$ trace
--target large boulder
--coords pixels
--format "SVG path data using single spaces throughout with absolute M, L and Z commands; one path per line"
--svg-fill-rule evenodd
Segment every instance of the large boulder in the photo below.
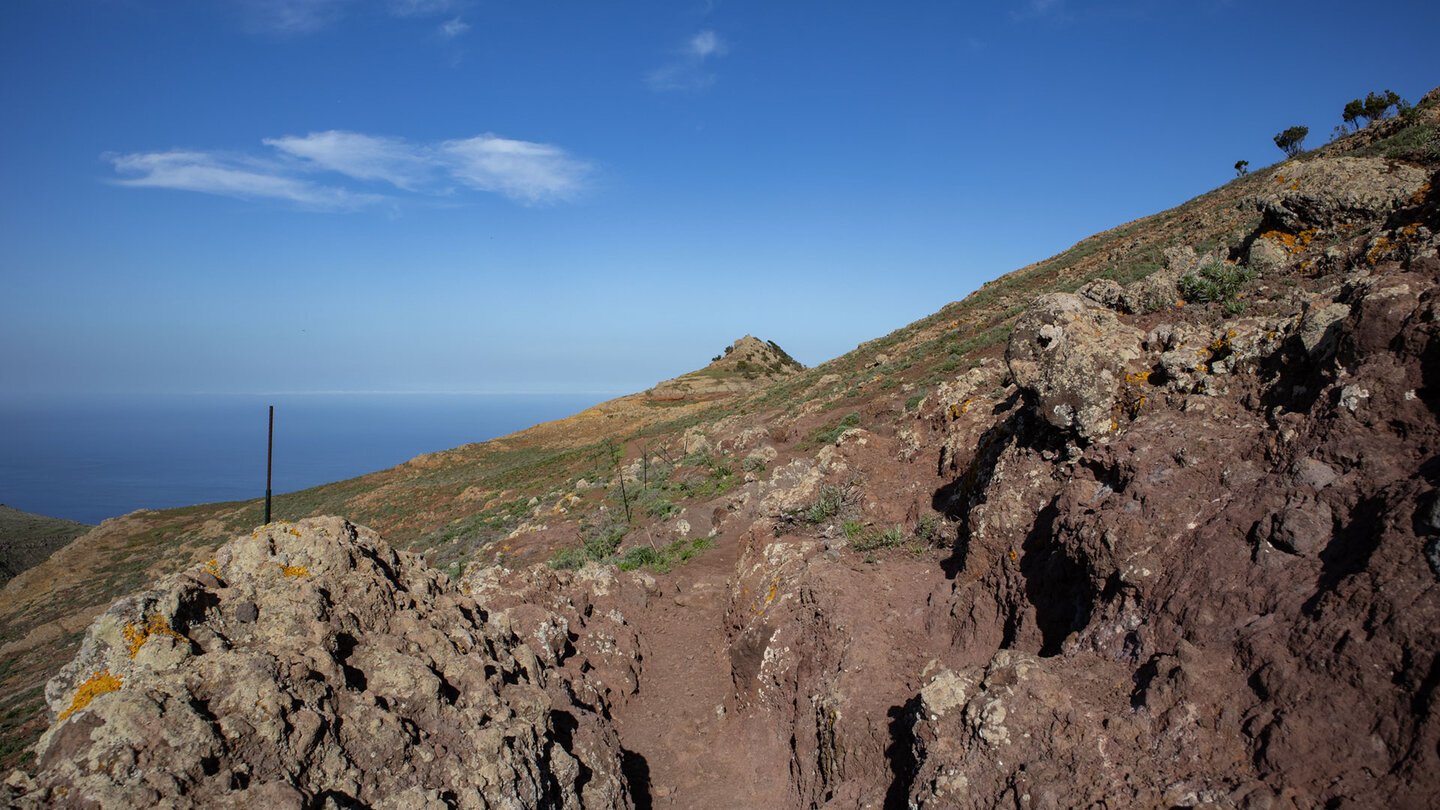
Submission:
M 1429 179 L 1426 171 L 1418 167 L 1386 161 L 1378 158 L 1338 157 L 1285 163 L 1274 171 L 1272 191 L 1257 197 L 1256 203 L 1266 218 L 1266 226 L 1294 233 L 1311 228 L 1324 228 L 1341 224 L 1382 219 L 1414 196 Z
M 122 600 L 93 622 L 77 656 L 45 688 L 53 724 L 36 745 L 38 772 L 33 778 L 11 778 L 8 798 L 14 806 L 209 807 L 329 808 L 334 807 L 629 807 L 617 739 L 594 708 L 575 704 L 504 616 L 494 616 L 414 555 L 393 550 L 370 530 L 332 517 L 268 525 L 221 546 L 213 560 L 162 580 L 154 589 Z
M 1126 367 L 1141 357 L 1141 332 L 1120 322 L 1114 313 L 1089 300 L 1069 293 L 1052 293 L 1040 297 L 1018 318 L 1005 353 L 1011 375 L 1045 420 L 1057 428 L 1069 430 L 1087 443 L 1116 429 L 1116 402 L 1126 378 Z

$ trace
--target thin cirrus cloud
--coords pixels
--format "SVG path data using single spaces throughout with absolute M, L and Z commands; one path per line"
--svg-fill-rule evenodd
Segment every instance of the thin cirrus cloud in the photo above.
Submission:
M 439 31 L 442 37 L 447 40 L 452 40 L 460 36 L 469 30 L 470 26 L 458 17 L 442 23 L 439 27 Z
M 715 83 L 716 75 L 710 68 L 714 59 L 724 56 L 728 50 L 728 44 L 712 30 L 704 30 L 689 38 L 677 52 L 671 61 L 652 71 L 646 77 L 647 84 L 654 91 L 692 91 L 704 89 Z
M 528 206 L 572 200 L 585 190 L 592 167 L 554 145 L 502 138 L 492 134 L 428 144 L 415 144 L 404 139 L 333 130 L 261 141 L 277 154 L 265 158 L 186 150 L 106 156 L 119 176 L 113 182 L 125 186 L 175 189 L 249 199 L 277 199 L 316 209 L 353 210 L 396 197 L 314 179 L 318 175 L 339 175 L 344 181 L 384 185 L 415 196 L 453 197 L 458 189 L 497 193 Z
M 465 0 L 232 0 L 240 9 L 246 27 L 257 32 L 269 32 L 287 35 L 312 33 L 339 21 L 353 11 L 379 6 L 384 13 L 397 18 L 424 18 L 451 14 L 465 5 Z M 453 35 L 463 33 L 464 27 Z

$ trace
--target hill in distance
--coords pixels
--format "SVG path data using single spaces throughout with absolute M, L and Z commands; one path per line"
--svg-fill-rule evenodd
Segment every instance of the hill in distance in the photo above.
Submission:
M 258 500 L 135 514 L 107 521 L 0 590 L 0 695 L 13 804 L 35 807 L 80 794 L 123 806 L 178 796 L 195 805 L 266 801 L 311 806 L 404 802 L 479 807 L 499 790 L 520 806 L 651 807 L 1423 807 L 1440 791 L 1440 642 L 1440 384 L 1440 90 L 1412 109 L 994 280 L 963 300 L 813 369 L 796 368 L 776 346 L 746 337 L 706 368 L 558 421 L 275 499 L 277 522 L 262 526 Z
M 0 586 L 20 572 L 41 562 L 52 552 L 95 527 L 86 524 L 24 512 L 0 503 Z

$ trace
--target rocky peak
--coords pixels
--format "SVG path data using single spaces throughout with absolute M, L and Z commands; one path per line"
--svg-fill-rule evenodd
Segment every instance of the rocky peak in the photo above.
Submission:
M 748 334 L 728 346 L 704 368 L 660 383 L 645 393 L 650 399 L 680 399 L 717 397 L 750 391 L 803 371 L 805 367 L 792 358 L 775 341 L 763 341 Z

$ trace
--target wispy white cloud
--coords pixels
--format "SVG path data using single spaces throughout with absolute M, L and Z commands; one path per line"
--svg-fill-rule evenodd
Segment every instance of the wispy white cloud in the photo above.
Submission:
M 249 199 L 262 198 L 286 200 L 306 207 L 330 210 L 359 208 L 381 200 L 379 195 L 353 192 L 344 188 L 320 185 L 287 174 L 282 167 L 251 159 L 230 157 L 214 153 L 174 150 L 165 152 L 105 156 L 114 166 L 119 177 L 113 181 L 123 186 L 165 188 L 192 191 Z
M 395 16 L 404 17 L 433 16 L 447 14 L 460 5 L 458 0 L 387 0 L 386 5 L 388 12 Z
M 452 40 L 460 36 L 470 29 L 470 25 L 464 22 L 458 17 L 456 17 L 443 23 L 439 26 L 439 30 L 442 37 L 448 40 Z
M 487 134 L 468 139 L 448 141 L 440 145 L 439 153 L 451 176 L 474 189 L 496 192 L 527 203 L 536 203 L 572 199 L 584 188 L 592 169 L 587 163 L 573 158 L 560 148 L 546 144 L 506 139 Z
M 1020 20 L 1054 16 L 1063 13 L 1064 0 L 1020 0 L 1016 9 L 1011 12 L 1012 19 Z
M 652 71 L 646 77 L 647 84 L 655 91 L 694 90 L 703 89 L 715 83 L 716 75 L 709 68 L 711 61 L 728 53 L 728 44 L 712 30 L 704 30 L 691 37 L 679 48 L 671 61 Z
M 401 18 L 421 18 L 451 15 L 466 4 L 465 0 L 232 0 L 240 9 L 246 26 L 252 30 L 284 34 L 302 34 L 314 32 L 339 21 L 355 7 L 380 8 L 382 13 Z M 450 25 L 456 24 L 467 27 L 456 18 Z
M 380 183 L 417 196 L 452 197 L 457 187 L 499 194 L 529 206 L 573 199 L 585 190 L 593 167 L 555 145 L 502 138 L 492 134 L 420 145 L 398 138 L 339 131 L 329 131 L 262 140 L 279 154 L 269 158 L 183 150 L 103 156 L 115 167 L 117 185 L 168 188 L 250 199 L 281 199 L 315 209 L 352 210 L 395 197 L 341 185 L 345 182 Z M 316 182 L 310 177 L 325 173 L 339 176 L 328 185 Z
M 341 18 L 352 0 L 237 0 L 244 18 L 246 27 L 255 30 L 286 34 L 305 34 L 321 29 Z
M 426 185 L 435 173 L 435 164 L 420 152 L 402 139 L 333 130 L 302 136 L 290 136 L 262 140 L 264 144 L 312 164 L 314 168 L 337 172 L 359 180 L 379 180 L 409 191 L 415 191 Z

